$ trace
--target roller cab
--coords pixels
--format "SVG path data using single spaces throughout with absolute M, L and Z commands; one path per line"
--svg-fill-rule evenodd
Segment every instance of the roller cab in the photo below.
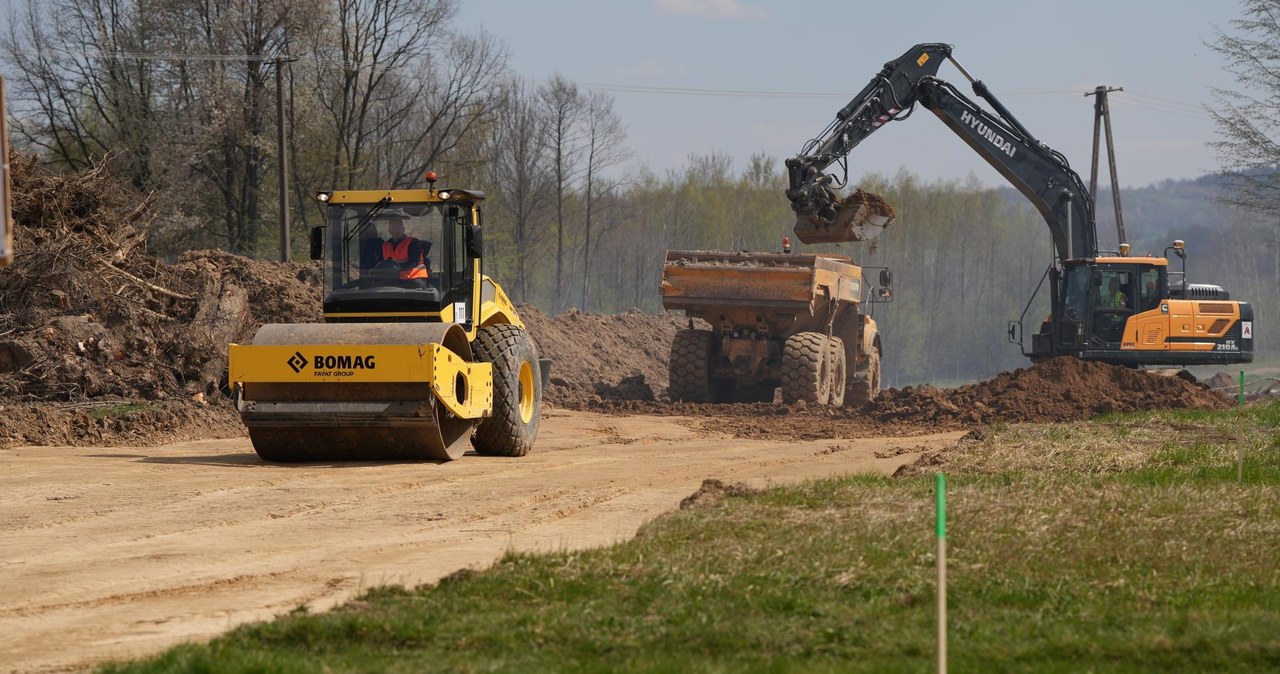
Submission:
M 453 460 L 472 447 L 481 455 L 520 456 L 529 451 L 536 435 L 546 368 L 508 298 L 495 281 L 481 274 L 482 244 L 480 225 L 482 192 L 434 188 L 434 175 L 429 173 L 427 190 L 357 190 L 318 193 L 317 198 L 325 204 L 326 224 L 311 231 L 311 257 L 324 261 L 324 324 L 265 324 L 249 343 L 229 346 L 229 378 L 237 406 L 257 453 L 269 461 L 400 460 Z

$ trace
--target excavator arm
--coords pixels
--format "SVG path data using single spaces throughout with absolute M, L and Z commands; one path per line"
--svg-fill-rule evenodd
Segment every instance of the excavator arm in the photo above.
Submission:
M 846 157 L 851 150 L 882 125 L 907 118 L 918 103 L 931 111 L 1035 205 L 1050 229 L 1057 257 L 1062 260 L 1096 256 L 1096 231 L 1093 203 L 1078 174 L 1072 170 L 1064 156 L 1035 139 L 980 81 L 973 79 L 951 56 L 950 44 L 928 43 L 918 45 L 888 64 L 836 116 L 819 137 L 808 142 L 799 155 L 787 160 L 789 187 L 786 193 L 797 216 L 796 234 L 803 241 L 849 241 L 861 238 L 847 225 L 851 217 L 833 190 L 847 183 Z M 986 111 L 950 84 L 934 77 L 943 60 L 950 60 L 972 84 L 975 94 L 988 102 L 997 114 Z M 845 167 L 843 180 L 825 171 L 838 161 Z

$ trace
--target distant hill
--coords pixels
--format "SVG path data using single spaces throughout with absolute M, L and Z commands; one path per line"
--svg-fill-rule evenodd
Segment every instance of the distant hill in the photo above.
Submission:
M 1144 187 L 1121 189 L 1121 198 L 1126 234 L 1134 254 L 1159 254 L 1176 239 L 1185 240 L 1189 251 L 1209 252 L 1231 242 L 1223 240 L 1223 233 L 1242 225 L 1256 224 L 1257 216 L 1221 204 L 1216 199 L 1227 188 L 1225 179 L 1214 174 L 1188 180 L 1167 180 Z M 1117 245 L 1113 198 L 1110 189 L 1100 189 L 1095 209 L 1100 249 L 1115 250 Z M 1011 187 L 1000 188 L 1001 194 L 1015 203 L 1027 203 L 1025 198 Z

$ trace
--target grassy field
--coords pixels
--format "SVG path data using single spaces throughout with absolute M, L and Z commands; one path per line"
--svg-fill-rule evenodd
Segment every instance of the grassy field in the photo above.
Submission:
M 928 672 L 934 664 L 934 591 L 933 468 L 911 477 L 850 477 L 726 498 L 718 504 L 675 512 L 644 527 L 635 540 L 604 549 L 544 556 L 508 555 L 487 572 L 459 574 L 432 588 L 381 588 L 323 616 L 298 611 L 273 622 L 243 627 L 207 645 L 179 647 L 153 660 L 105 669 L 112 672 L 532 672 Z M 1100 418 L 1086 423 L 990 427 L 945 455 L 949 486 L 950 665 L 953 672 L 1256 672 L 1280 669 L 1280 402 L 1227 412 L 1161 412 Z M 1237 447 L 1246 448 L 1242 481 L 1237 481 Z

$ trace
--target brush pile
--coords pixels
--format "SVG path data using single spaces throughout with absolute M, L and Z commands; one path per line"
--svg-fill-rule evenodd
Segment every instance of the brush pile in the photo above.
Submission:
M 223 374 L 227 342 L 249 337 L 261 320 L 294 317 L 317 321 L 318 273 L 312 265 L 263 263 L 212 250 L 186 253 L 170 266 L 147 252 L 146 234 L 155 216 L 153 197 L 138 195 L 98 165 L 78 174 L 60 175 L 41 169 L 32 157 L 17 157 L 12 164 L 15 261 L 0 274 L 0 395 L 9 400 L 76 401 L 102 397 L 141 400 L 217 395 Z

